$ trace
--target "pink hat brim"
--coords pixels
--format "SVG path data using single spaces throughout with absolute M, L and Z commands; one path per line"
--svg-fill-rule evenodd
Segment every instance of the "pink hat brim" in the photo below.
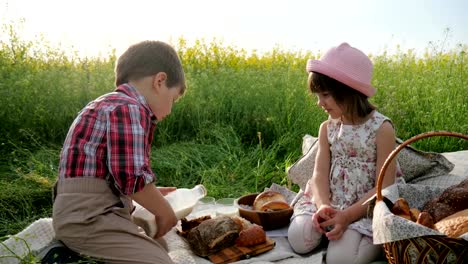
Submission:
M 317 72 L 328 76 L 338 81 L 343 83 L 356 90 L 369 97 L 373 96 L 376 92 L 376 89 L 368 83 L 364 83 L 359 81 L 340 70 L 329 65 L 325 62 L 318 60 L 308 60 L 306 70 L 307 68 L 307 72 Z

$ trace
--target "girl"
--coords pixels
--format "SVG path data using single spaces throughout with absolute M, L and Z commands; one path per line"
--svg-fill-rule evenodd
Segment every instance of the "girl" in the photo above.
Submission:
M 391 121 L 387 117 L 376 111 L 374 106 L 367 99 L 376 93 L 371 84 L 373 65 L 369 58 L 359 50 L 346 43 L 342 44 L 326 52 L 320 60 L 309 60 L 306 67 L 309 74 L 308 85 L 311 92 L 317 96 L 317 103 L 330 117 L 321 124 L 318 137 L 318 150 L 313 175 L 307 185 L 304 197 L 296 208 L 288 232 L 288 238 L 291 246 L 298 253 L 307 253 L 314 249 L 320 242 L 323 236 L 329 240 L 326 257 L 326 263 L 369 263 L 381 256 L 381 247 L 373 244 L 371 219 L 366 218 L 366 207 L 362 203 L 376 193 L 374 187 L 381 167 L 395 145 L 395 133 Z M 395 183 L 396 165 L 393 161 L 386 171 L 383 185 L 387 186 Z

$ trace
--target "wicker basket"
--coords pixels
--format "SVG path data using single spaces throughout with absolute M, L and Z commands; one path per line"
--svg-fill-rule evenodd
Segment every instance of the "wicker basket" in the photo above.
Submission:
M 390 242 L 383 244 L 386 257 L 390 264 L 412 263 L 468 263 L 468 241 L 460 238 L 452 238 L 445 236 L 422 236 L 419 237 Z M 445 131 L 432 131 L 415 136 L 405 141 L 394 150 L 390 154 L 383 165 L 378 177 L 376 189 L 377 202 L 383 201 L 382 190 L 383 179 L 386 170 L 390 163 L 401 149 L 413 142 L 423 138 L 435 136 L 449 136 L 462 138 L 468 140 L 468 135 Z M 415 256 L 417 260 L 414 262 Z

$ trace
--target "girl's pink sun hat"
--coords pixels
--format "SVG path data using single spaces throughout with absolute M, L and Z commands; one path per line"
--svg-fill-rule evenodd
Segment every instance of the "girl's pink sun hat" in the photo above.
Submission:
M 371 85 L 371 81 L 373 70 L 373 65 L 369 58 L 361 51 L 351 46 L 347 43 L 343 43 L 338 46 L 330 49 L 318 60 L 308 59 L 306 68 L 307 72 L 317 72 L 325 75 L 345 84 L 354 89 L 369 97 L 373 96 L 377 90 Z

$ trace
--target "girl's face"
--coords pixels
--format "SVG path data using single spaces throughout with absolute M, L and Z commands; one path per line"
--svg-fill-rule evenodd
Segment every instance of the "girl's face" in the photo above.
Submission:
M 336 102 L 329 92 L 317 92 L 319 93 L 315 93 L 315 94 L 317 98 L 317 105 L 323 109 L 332 119 L 336 119 L 341 117 L 343 114 L 343 112 L 341 108 Z

